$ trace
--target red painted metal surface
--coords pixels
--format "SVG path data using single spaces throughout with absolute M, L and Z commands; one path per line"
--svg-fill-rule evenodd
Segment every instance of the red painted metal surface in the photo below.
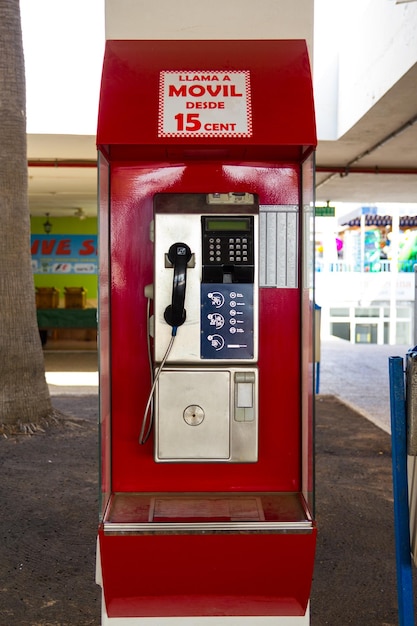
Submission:
M 305 41 L 292 40 L 282 41 L 108 41 L 106 46 L 99 111 L 97 143 L 110 152 L 113 158 L 131 159 L 137 157 L 160 161 L 199 157 L 183 151 L 188 147 L 204 147 L 206 152 L 202 155 L 222 161 L 235 157 L 243 161 L 285 158 L 299 159 L 305 150 L 316 144 L 315 123 L 309 60 Z M 157 137 L 159 81 L 160 71 L 174 69 L 184 71 L 249 70 L 251 78 L 253 136 L 248 138 L 166 138 Z
M 310 594 L 316 534 L 278 534 L 234 533 L 194 535 L 106 536 L 100 531 L 101 566 L 106 573 L 105 598 L 109 617 L 128 617 L 238 615 L 304 615 Z
M 116 167 L 112 175 L 111 248 L 111 267 L 112 441 L 112 491 L 221 491 L 227 490 L 296 491 L 300 489 L 299 458 L 300 424 L 300 292 L 296 289 L 260 289 L 259 393 L 259 460 L 257 464 L 197 463 L 191 472 L 188 464 L 155 464 L 153 460 L 153 437 L 144 447 L 137 444 L 141 422 L 151 385 L 146 350 L 146 304 L 143 287 L 152 282 L 153 250 L 149 237 L 153 195 L 158 191 L 184 192 L 232 188 L 259 193 L 261 204 L 296 203 L 299 180 L 297 168 L 271 169 L 229 168 L 226 176 L 217 166 L 188 166 L 184 168 L 165 168 L 149 170 L 145 168 Z M 284 177 L 285 184 L 275 185 Z M 241 177 L 238 183 L 229 179 Z

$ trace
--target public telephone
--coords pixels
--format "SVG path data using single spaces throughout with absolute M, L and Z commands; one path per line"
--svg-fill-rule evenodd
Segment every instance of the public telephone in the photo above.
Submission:
M 100 518 L 98 534 L 97 579 L 102 588 L 102 624 L 240 623 L 309 626 L 309 603 L 317 533 L 313 514 L 314 424 L 314 291 L 312 266 L 314 258 L 314 150 L 317 142 L 311 72 L 305 40 L 206 40 L 148 41 L 131 39 L 106 41 L 98 120 L 100 241 Z M 251 565 L 242 569 L 242 554 Z M 198 118 L 198 127 L 185 121 Z
M 258 203 L 254 195 L 246 193 L 214 193 L 210 194 L 156 194 L 154 201 L 154 378 L 155 462 L 256 462 L 258 455 Z

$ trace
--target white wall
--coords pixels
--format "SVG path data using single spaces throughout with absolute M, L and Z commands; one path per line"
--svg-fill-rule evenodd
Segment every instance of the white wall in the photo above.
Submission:
M 315 25 L 314 40 L 315 72 L 314 78 L 318 135 L 319 140 L 330 140 L 339 138 L 352 128 L 405 73 L 417 63 L 417 1 L 397 5 L 394 0 L 351 0 L 343 3 L 332 0 L 315 0 Z
M 375 301 L 389 301 L 394 288 L 395 298 L 397 302 L 414 300 L 415 282 L 415 277 L 413 272 L 400 273 L 396 274 L 388 272 L 371 273 L 351 272 L 317 272 L 315 276 L 316 300 L 321 307 L 340 306 L 347 303 L 361 303 L 360 305 L 366 307 Z
M 311 56 L 313 40 L 313 18 L 314 0 L 155 0 L 106 0 L 106 39 L 216 39 L 306 39 Z
M 417 3 L 395 4 L 393 0 L 361 0 L 359 14 L 355 16 L 351 15 L 346 27 L 346 34 L 340 51 L 339 84 L 338 131 L 339 137 L 350 129 L 417 61 Z
M 343 7 L 339 1 L 329 0 L 315 0 L 314 19 L 314 70 L 313 75 L 315 102 L 316 119 L 318 138 L 324 140 L 333 140 L 337 138 L 338 103 L 339 61 L 339 50 L 340 40 L 343 24 L 341 17 Z
M 27 107 L 27 132 L 36 134 L 59 134 L 94 135 L 97 127 L 97 111 L 104 43 L 104 0 L 72 0 L 68 2 L 63 0 L 20 0 L 23 42 L 25 59 Z

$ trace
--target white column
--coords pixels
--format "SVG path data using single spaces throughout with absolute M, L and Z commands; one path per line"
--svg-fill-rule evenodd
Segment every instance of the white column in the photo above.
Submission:
M 390 265 L 390 301 L 389 336 L 389 345 L 395 345 L 397 341 L 396 337 L 397 323 L 397 312 L 396 314 L 397 302 L 396 296 L 398 277 L 398 263 L 399 241 L 399 213 L 397 209 L 392 217 L 392 225 L 390 251 L 391 262 Z
M 106 28 L 106 39 L 167 40 L 238 39 L 306 39 L 310 57 L 313 59 L 314 0 L 279 0 L 259 0 L 255 3 L 251 0 L 212 0 L 208 2 L 204 0 L 152 0 L 105 0 Z

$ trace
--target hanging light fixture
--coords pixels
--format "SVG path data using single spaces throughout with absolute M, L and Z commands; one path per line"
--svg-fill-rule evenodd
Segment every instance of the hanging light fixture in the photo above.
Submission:
M 85 220 L 87 217 L 83 208 L 78 208 L 74 211 L 74 215 L 80 219 L 81 220 Z
M 50 221 L 49 220 L 49 213 L 47 213 L 45 214 L 47 219 L 46 220 L 43 224 L 44 232 L 49 235 L 52 229 L 52 225 Z

